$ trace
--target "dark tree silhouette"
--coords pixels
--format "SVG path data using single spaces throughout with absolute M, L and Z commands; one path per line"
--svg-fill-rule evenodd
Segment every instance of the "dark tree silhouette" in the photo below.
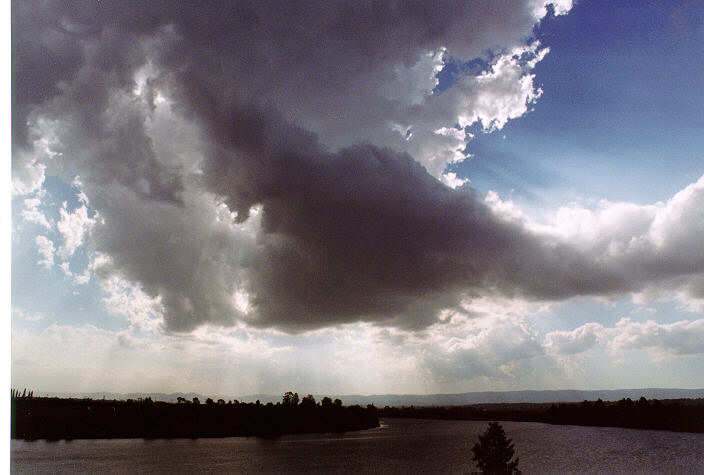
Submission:
M 314 396 L 310 394 L 306 395 L 308 396 L 303 397 L 303 398 L 299 404 L 303 407 L 312 407 L 316 405 L 316 402 Z
M 313 396 L 308 394 L 299 404 L 297 393 L 288 394 L 289 405 L 267 403 L 266 405 L 249 403 L 227 404 L 221 398 L 216 404 L 211 397 L 202 405 L 197 397 L 192 404 L 183 399 L 178 403 L 155 401 L 148 397 L 136 401 L 77 399 L 63 399 L 52 397 L 33 397 L 32 391 L 11 390 L 11 436 L 16 439 L 37 440 L 116 438 L 182 438 L 248 436 L 275 437 L 283 434 L 340 432 L 378 427 L 378 413 L 373 406 L 365 409 L 357 405 L 351 406 L 317 405 Z
M 518 458 L 512 461 L 514 453 L 514 448 L 511 439 L 507 439 L 504 431 L 501 425 L 497 422 L 490 422 L 485 433 L 479 436 L 479 441 L 474 446 L 472 450 L 474 454 L 473 459 L 477 464 L 478 468 L 485 474 L 504 474 L 521 473 L 518 469 Z
M 290 391 L 288 391 L 283 395 L 282 400 L 282 404 L 286 406 L 297 406 L 299 402 L 299 398 L 298 393 L 294 393 Z

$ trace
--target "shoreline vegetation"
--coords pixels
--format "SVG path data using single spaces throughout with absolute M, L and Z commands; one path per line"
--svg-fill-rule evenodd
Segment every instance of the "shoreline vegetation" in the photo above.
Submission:
M 470 420 L 536 422 L 560 425 L 571 425 L 613 427 L 700 433 L 704 433 L 704 399 L 648 400 L 643 397 L 636 401 L 627 398 L 616 401 L 584 401 L 580 403 L 525 403 L 481 404 L 460 406 L 386 407 L 377 411 L 380 417 L 414 418 L 452 420 Z
M 29 440 L 58 440 L 112 438 L 207 438 L 240 436 L 275 437 L 286 434 L 341 432 L 379 427 L 377 410 L 373 405 L 363 408 L 358 405 L 344 406 L 339 399 L 323 398 L 318 404 L 310 394 L 300 401 L 297 393 L 287 392 L 278 404 L 246 403 L 208 399 L 202 403 L 197 397 L 192 400 L 181 398 L 176 402 L 153 401 L 150 397 L 137 400 L 121 400 L 71 399 L 48 397 L 33 397 L 32 393 L 12 391 L 11 438 Z
M 243 436 L 276 437 L 286 434 L 342 432 L 379 427 L 379 417 L 398 418 L 535 422 L 564 425 L 599 426 L 704 433 L 704 399 L 684 399 L 648 400 L 643 397 L 636 401 L 626 398 L 616 401 L 584 401 L 580 403 L 523 403 L 479 404 L 456 406 L 414 406 L 377 408 L 371 404 L 364 408 L 358 405 L 343 406 L 342 400 L 325 397 L 318 403 L 311 394 L 300 399 L 297 393 L 287 392 L 278 403 L 245 402 L 206 399 L 203 403 L 195 396 L 191 401 L 179 396 L 177 402 L 152 401 L 151 397 L 124 400 L 110 399 L 34 397 L 33 392 L 13 390 L 11 394 L 11 437 L 15 439 L 36 440 L 115 438 L 201 438 Z

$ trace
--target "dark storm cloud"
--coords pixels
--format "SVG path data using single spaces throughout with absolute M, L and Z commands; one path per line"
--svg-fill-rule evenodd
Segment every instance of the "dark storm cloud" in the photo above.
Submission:
M 362 319 L 380 320 L 393 318 L 412 327 L 432 323 L 438 310 L 456 303 L 458 296 L 474 289 L 526 294 L 540 298 L 555 298 L 584 293 L 596 293 L 624 285 L 618 275 L 605 269 L 566 246 L 546 246 L 518 226 L 497 218 L 472 190 L 453 190 L 440 183 L 410 156 L 366 144 L 331 153 L 322 148 L 311 134 L 247 107 L 236 112 L 230 106 L 220 115 L 212 103 L 208 108 L 214 147 L 205 171 L 213 190 L 226 197 L 229 207 L 244 216 L 255 203 L 263 206 L 258 252 L 249 264 L 255 303 L 262 314 L 256 323 L 303 327 Z
M 472 58 L 495 46 L 519 46 L 536 22 L 534 2 L 284 2 L 55 2 L 13 4 L 13 114 L 15 165 L 21 166 L 19 149 L 32 150 L 33 134 L 44 134 L 52 150 L 63 155 L 47 163 L 52 173 L 79 173 L 91 204 L 101 218 L 90 236 L 96 250 L 111 257 L 103 271 L 139 283 L 150 296 L 162 298 L 166 330 L 187 331 L 207 322 L 228 325 L 241 318 L 254 325 L 299 330 L 362 320 L 416 328 L 435 322 L 438 310 L 455 306 L 462 296 L 491 292 L 541 299 L 622 292 L 639 286 L 628 274 L 629 265 L 553 240 L 543 240 L 520 225 L 500 219 L 473 191 L 446 188 L 410 155 L 369 141 L 370 124 L 384 125 L 411 107 L 378 92 L 395 84 L 397 68 L 412 67 L 426 51 L 446 46 L 455 58 Z M 217 201 L 221 198 L 241 223 L 253 222 L 252 207 L 261 206 L 260 223 L 251 242 L 218 220 Z M 166 97 L 179 126 L 154 119 L 156 90 Z M 253 311 L 245 316 L 234 304 L 233 294 L 239 287 L 248 290 Z M 145 67 L 152 68 L 142 99 L 135 99 L 135 74 Z

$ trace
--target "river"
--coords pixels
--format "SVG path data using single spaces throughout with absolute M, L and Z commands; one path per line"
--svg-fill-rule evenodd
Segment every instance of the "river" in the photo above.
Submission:
M 176 439 L 168 440 L 112 439 L 62 441 L 52 442 L 11 440 L 11 461 L 13 473 L 224 473 L 468 473 L 474 469 L 471 448 L 488 424 L 483 421 L 451 421 L 396 419 L 384 419 L 380 428 L 341 434 L 313 434 L 285 436 L 272 440 L 243 437 L 216 439 Z M 522 473 L 704 473 L 704 434 L 612 428 L 550 425 L 539 423 L 502 422 L 506 435 L 513 439 Z

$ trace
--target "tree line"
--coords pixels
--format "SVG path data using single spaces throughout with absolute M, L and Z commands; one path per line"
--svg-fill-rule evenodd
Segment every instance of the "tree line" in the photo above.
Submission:
M 704 399 L 690 400 L 674 400 L 670 401 L 650 400 L 642 397 L 637 401 L 632 401 L 629 397 L 612 403 L 606 403 L 600 399 L 596 401 L 585 401 L 579 404 L 564 404 L 552 405 L 543 416 L 543 421 L 554 424 L 601 426 L 693 432 L 704 433 Z
M 460 420 L 496 420 L 530 422 L 541 422 L 553 424 L 621 427 L 627 428 L 663 430 L 704 433 L 704 399 L 650 400 L 641 397 L 637 402 L 627 398 L 613 402 L 605 402 L 601 400 L 575 403 L 543 404 L 545 403 L 498 404 L 439 407 L 385 407 L 378 412 L 381 417 L 392 417 Z
M 155 401 L 148 397 L 140 400 L 103 400 L 39 397 L 18 397 L 13 389 L 12 399 L 11 438 L 31 440 L 42 439 L 49 440 L 103 438 L 183 438 L 249 436 L 274 437 L 284 434 L 320 432 L 338 432 L 379 427 L 377 411 L 374 406 L 344 406 L 339 399 L 324 398 L 318 403 L 311 394 L 299 400 L 298 393 L 286 392 L 280 402 L 263 404 L 259 401 L 252 403 L 208 399 L 203 403 L 196 397 L 189 401 L 181 397 L 176 403 Z

